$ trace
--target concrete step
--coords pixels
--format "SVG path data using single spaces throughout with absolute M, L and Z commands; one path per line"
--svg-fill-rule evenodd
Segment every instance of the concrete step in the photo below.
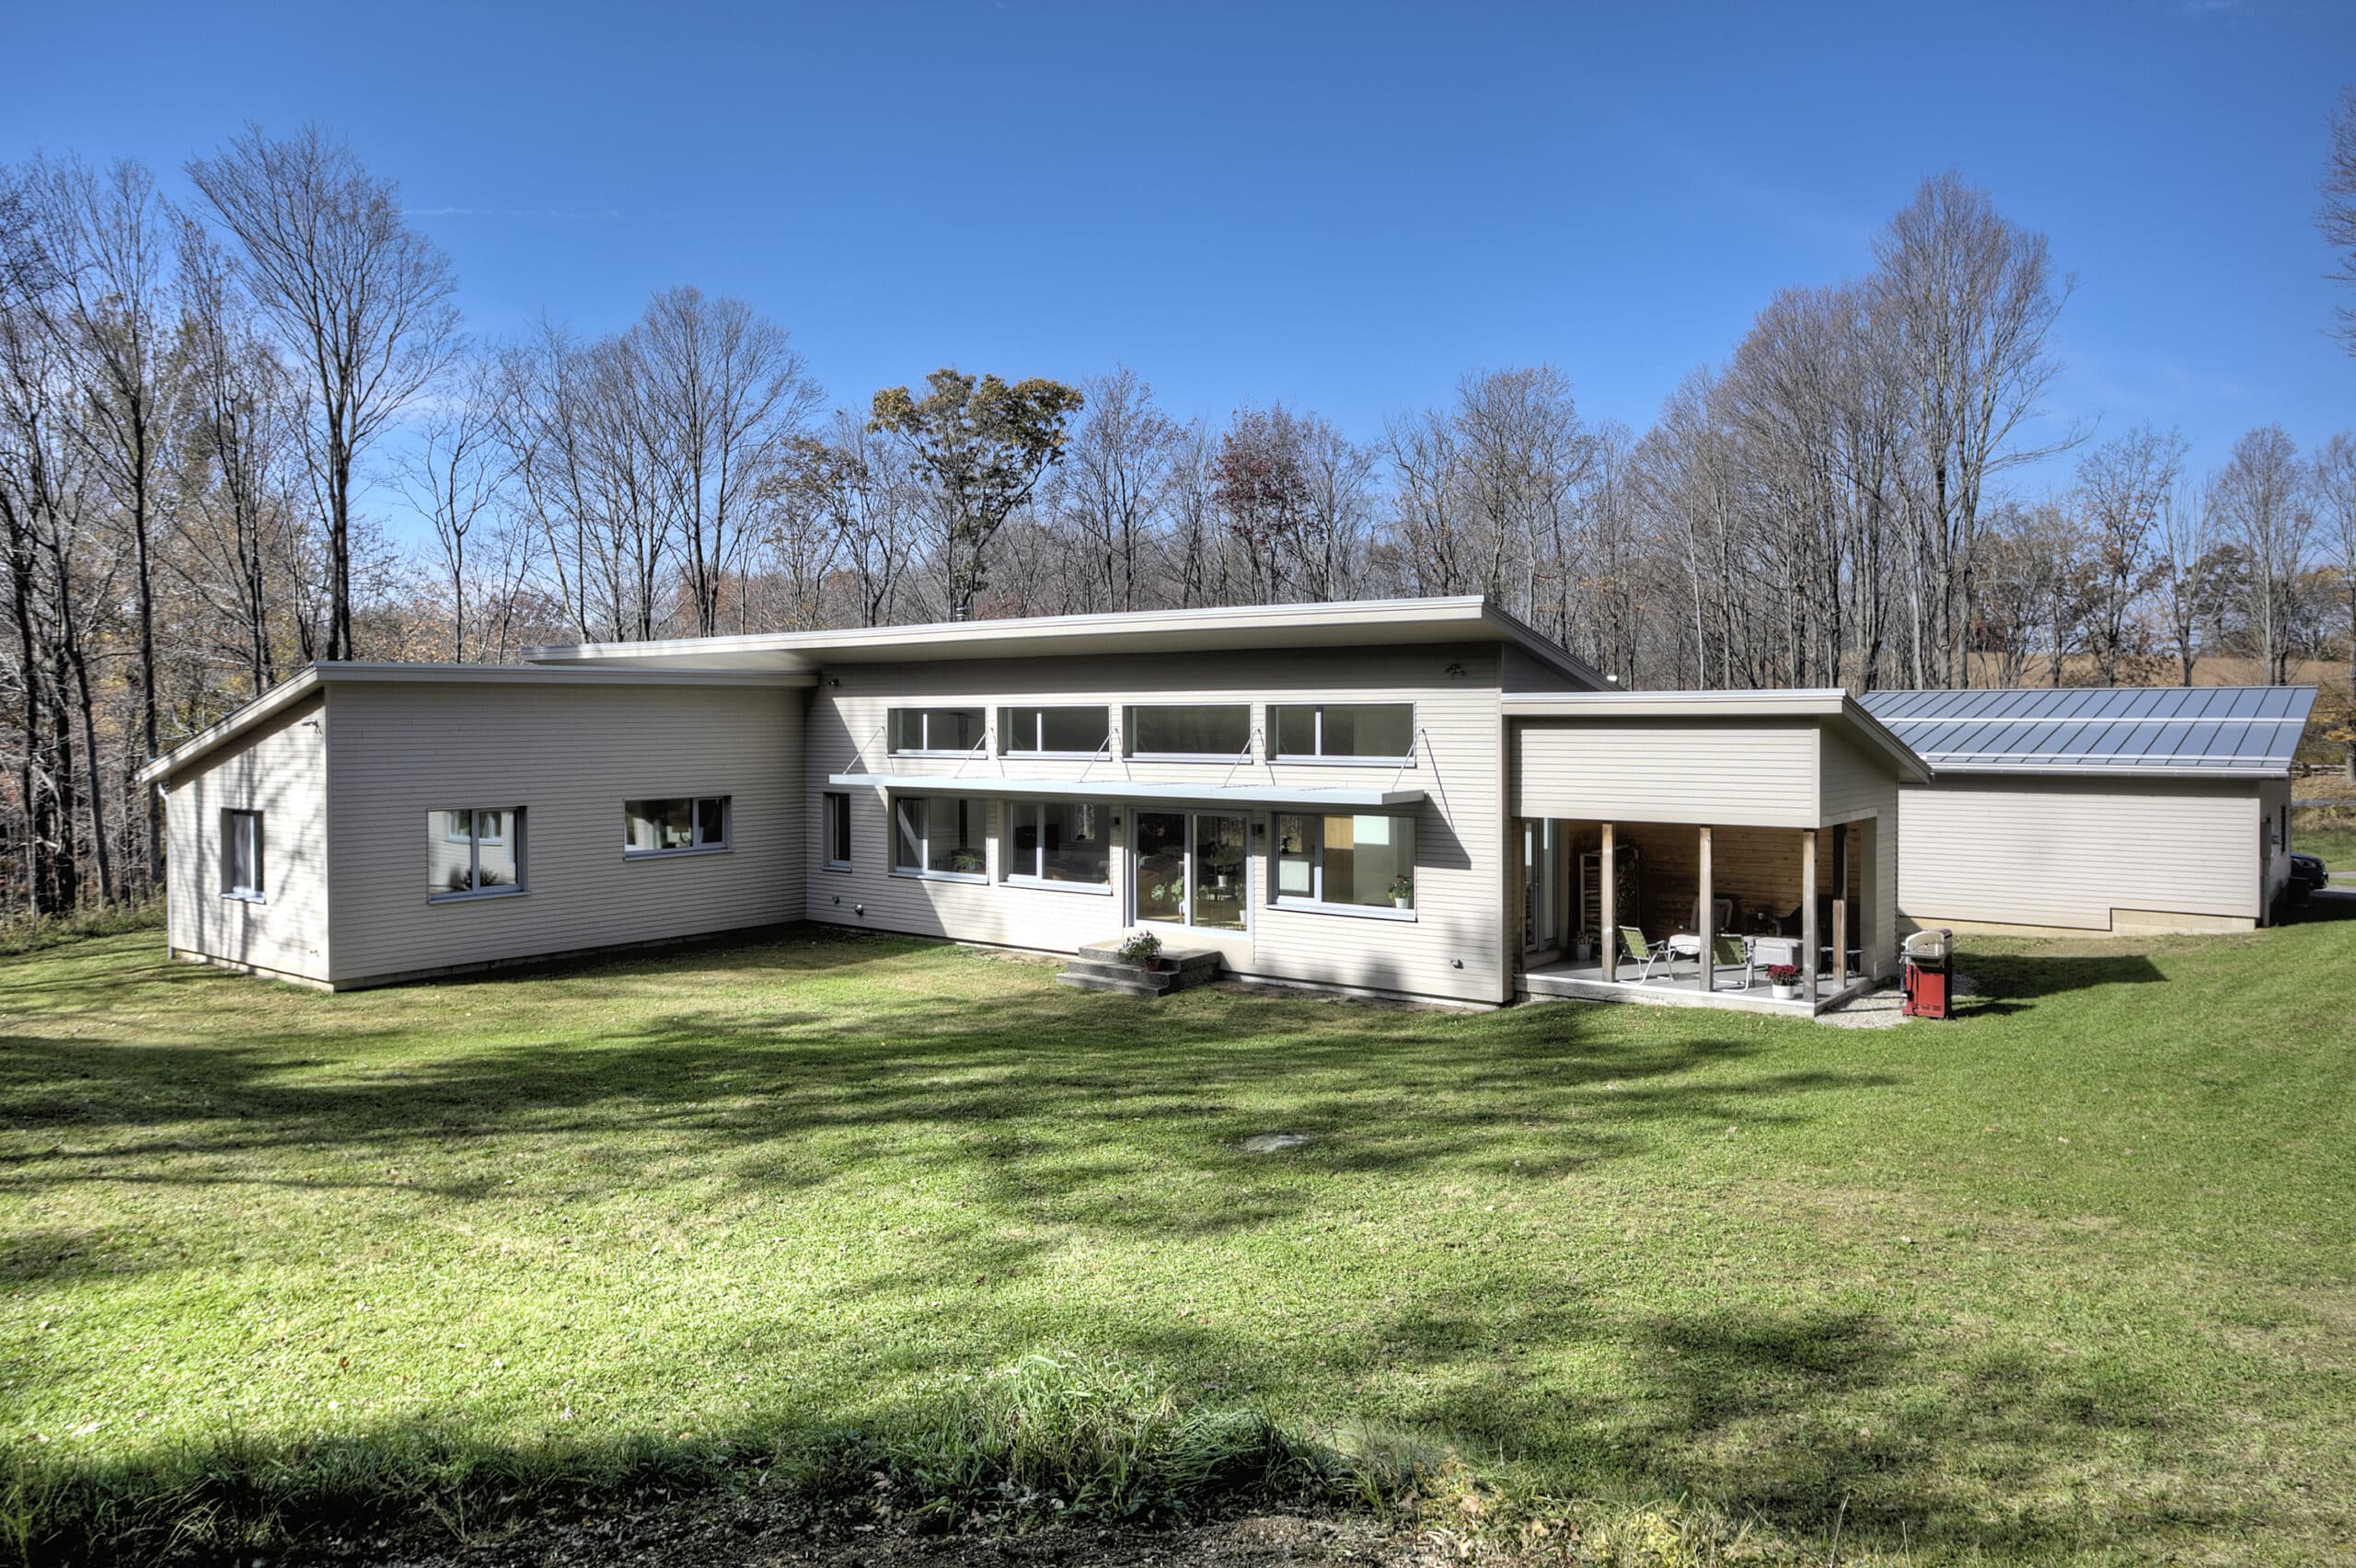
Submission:
M 1151 998 L 1168 995 L 1169 988 L 1142 984 L 1137 977 L 1122 978 L 1097 974 L 1065 972 L 1055 976 L 1057 983 L 1068 987 Z
M 1164 949 L 1161 967 L 1147 970 L 1117 955 L 1115 942 L 1087 944 L 1069 960 L 1058 981 L 1077 987 L 1139 996 L 1162 996 L 1217 979 L 1223 959 L 1216 949 Z

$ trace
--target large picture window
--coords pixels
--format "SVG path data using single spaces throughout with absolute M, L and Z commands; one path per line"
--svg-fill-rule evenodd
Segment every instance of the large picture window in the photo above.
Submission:
M 1251 709 L 1247 704 L 1143 705 L 1127 708 L 1125 723 L 1126 749 L 1130 755 L 1230 760 L 1246 754 L 1251 744 Z
M 1413 746 L 1414 705 L 1405 703 L 1351 703 L 1347 704 L 1288 704 L 1275 708 L 1273 723 L 1277 758 L 1285 760 L 1319 760 L 1404 762 Z
M 1279 813 L 1276 818 L 1276 902 L 1411 914 L 1415 905 L 1415 818 L 1403 814 L 1330 815 Z
M 715 851 L 729 848 L 731 807 L 729 796 L 653 799 L 625 801 L 624 855 L 629 857 Z
M 428 893 L 432 898 L 451 898 L 521 893 L 525 889 L 523 837 L 525 813 L 521 808 L 441 809 L 427 813 Z
M 900 796 L 894 800 L 894 870 L 898 874 L 983 881 L 987 867 L 983 831 L 985 802 L 966 797 L 937 796 Z
M 1102 706 L 1049 706 L 1045 707 L 1006 707 L 999 709 L 999 744 L 1002 754 L 1011 755 L 1092 756 L 1103 749 L 1109 735 L 1109 709 Z
M 1007 825 L 1001 849 L 1003 876 L 1010 882 L 1047 883 L 1102 891 L 1110 887 L 1109 809 L 1094 802 L 1010 801 L 1003 806 Z
M 985 709 L 978 708 L 910 708 L 890 709 L 889 724 L 892 753 L 899 755 L 963 755 L 974 751 L 983 742 L 985 732 Z
M 221 813 L 223 852 L 223 892 L 225 896 L 259 902 L 265 898 L 262 813 L 248 810 L 227 810 Z

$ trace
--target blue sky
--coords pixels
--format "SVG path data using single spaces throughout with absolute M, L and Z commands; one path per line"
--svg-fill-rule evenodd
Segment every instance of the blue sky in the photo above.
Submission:
M 1570 375 L 1587 412 L 1642 427 L 1690 369 L 1723 358 L 1774 289 L 1862 271 L 1873 234 L 1928 171 L 1958 166 L 2080 275 L 2061 327 L 2057 411 L 2182 426 L 2205 466 L 2249 425 L 2280 420 L 2303 446 L 2356 421 L 2356 363 L 2325 334 L 2339 287 L 2313 223 L 2327 112 L 2356 69 L 2356 5 L 2345 0 L 2154 0 L 2017 6 L 1139 6 L 1032 0 L 776 6 L 21 5 L 10 49 L 42 68 L 14 73 L 0 109 L 0 158 L 44 148 L 144 158 L 168 177 L 249 119 L 283 130 L 314 119 L 346 134 L 455 259 L 471 330 L 514 334 L 544 311 L 585 331 L 623 325 L 653 289 L 682 282 L 744 295 L 789 328 L 834 400 L 848 406 L 941 365 L 1071 378 L 1126 362 L 1181 415 L 1282 398 L 1370 438 L 1390 413 L 1443 399 L 1464 369 L 1553 361 Z

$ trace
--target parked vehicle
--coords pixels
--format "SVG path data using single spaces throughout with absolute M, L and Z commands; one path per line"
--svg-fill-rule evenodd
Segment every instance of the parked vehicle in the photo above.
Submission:
M 2321 858 L 2311 854 L 2293 852 L 2290 855 L 2291 870 L 2285 893 L 2288 902 L 2294 905 L 2304 904 L 2312 893 L 2327 885 L 2329 873 Z

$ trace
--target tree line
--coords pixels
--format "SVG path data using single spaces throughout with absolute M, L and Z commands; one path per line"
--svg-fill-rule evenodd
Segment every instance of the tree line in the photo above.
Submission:
M 318 659 L 513 660 L 530 643 L 1395 595 L 1484 594 L 1630 687 L 2191 682 L 2200 658 L 2235 655 L 2277 682 L 2316 656 L 2356 658 L 2356 441 L 2344 433 L 2303 455 L 2278 426 L 2252 430 L 2204 467 L 2179 432 L 2142 426 L 2107 434 L 2051 411 L 2055 328 L 2076 285 L 2048 247 L 1954 172 L 1931 177 L 1880 233 L 1861 277 L 1776 294 L 1725 362 L 1692 373 L 1644 432 L 1582 415 L 1566 372 L 1552 363 L 1466 373 L 1443 399 L 1360 433 L 1279 400 L 1209 420 L 1176 416 L 1125 365 L 1062 381 L 945 369 L 850 406 L 830 403 L 784 327 L 743 300 L 668 288 L 621 331 L 588 336 L 551 321 L 503 342 L 465 335 L 450 259 L 403 217 L 396 187 L 319 129 L 276 139 L 253 127 L 184 167 L 191 196 L 173 202 L 144 166 L 43 156 L 0 167 L 0 511 L 7 564 L 0 905 L 41 914 L 150 895 L 163 870 L 158 802 L 133 781 L 142 762 Z M 421 521 L 418 543 L 395 544 L 383 524 L 397 510 Z M 2069 483 L 2022 483 L 2067 453 Z

